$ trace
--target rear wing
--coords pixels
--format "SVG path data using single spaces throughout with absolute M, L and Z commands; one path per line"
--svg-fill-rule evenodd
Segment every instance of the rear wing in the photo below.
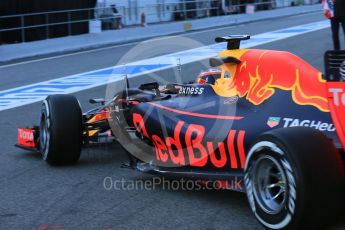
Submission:
M 345 50 L 340 51 L 327 51 L 324 58 L 325 64 L 325 77 L 328 82 L 327 85 L 327 96 L 329 104 L 329 108 L 331 113 L 332 120 L 335 126 L 338 137 L 345 151 L 345 122 L 344 118 L 345 114 Z
M 342 51 L 327 51 L 324 56 L 325 68 L 325 77 L 327 81 L 336 82 L 345 82 L 345 50 L 340 50 Z
M 248 35 L 228 35 L 230 36 L 221 37 L 217 37 L 215 38 L 215 42 L 219 43 L 222 42 L 227 42 L 227 49 L 230 50 L 239 49 L 240 47 L 240 43 L 242 40 L 246 40 L 250 39 L 250 36 Z

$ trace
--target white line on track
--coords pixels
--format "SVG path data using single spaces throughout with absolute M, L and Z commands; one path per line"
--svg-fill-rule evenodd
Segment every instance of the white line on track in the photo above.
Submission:
M 71 53 L 42 58 L 31 60 L 16 63 L 4 65 L 0 66 L 0 69 L 20 65 L 33 63 L 38 62 L 55 59 L 84 54 L 97 52 L 105 50 L 107 50 L 120 47 L 124 47 L 138 44 L 144 41 L 145 39 L 144 40 L 126 43 L 124 44 L 120 44 L 114 45 L 98 48 L 92 49 L 90 50 L 78 51 Z M 209 29 L 201 31 L 189 32 L 184 35 L 191 35 L 195 34 L 215 31 L 220 30 L 227 29 L 235 27 L 234 25 L 230 26 L 220 28 L 210 29 Z M 177 35 L 173 36 L 161 37 L 155 38 L 155 40 L 160 40 L 169 39 L 182 35 Z
M 216 55 L 226 47 L 225 43 L 220 43 L 160 56 L 122 65 L 101 69 L 60 78 L 23 86 L 11 89 L 0 91 L 0 111 L 25 105 L 43 100 L 47 96 L 53 94 L 65 94 L 72 93 L 88 89 L 118 81 L 123 79 L 123 74 L 128 74 L 128 78 L 132 78 L 166 69 L 172 68 L 177 66 L 176 60 L 180 58 L 181 64 L 186 64 L 207 59 Z M 254 36 L 249 40 L 242 42 L 242 48 L 248 48 L 273 42 L 289 38 L 307 33 L 324 29 L 329 27 L 328 19 L 323 21 L 287 28 L 260 34 Z

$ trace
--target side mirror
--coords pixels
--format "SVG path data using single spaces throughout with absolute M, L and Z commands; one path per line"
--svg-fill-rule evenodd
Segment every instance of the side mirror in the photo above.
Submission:
M 222 65 L 223 64 L 224 64 L 223 60 L 220 58 L 210 58 L 209 61 L 209 65 L 212 67 L 218 67 Z
M 219 58 L 217 57 L 215 58 L 211 58 L 209 59 L 209 63 L 211 67 L 218 67 L 225 63 L 229 63 L 238 64 L 241 62 L 240 60 L 234 57 Z
M 104 105 L 105 101 L 105 99 L 103 98 L 93 98 L 89 100 L 89 103 L 92 104 L 96 104 L 101 103 L 99 104 Z
M 156 82 L 153 82 L 149 83 L 141 84 L 139 87 L 140 90 L 155 90 L 159 88 L 159 84 Z

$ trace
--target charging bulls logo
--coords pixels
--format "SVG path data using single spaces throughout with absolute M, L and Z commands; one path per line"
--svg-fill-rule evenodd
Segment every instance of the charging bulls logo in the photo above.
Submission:
M 234 57 L 242 61 L 238 64 L 228 63 L 222 65 L 222 77 L 216 81 L 216 84 L 212 86 L 217 94 L 224 97 L 230 97 L 235 96 L 244 97 L 255 105 L 259 105 L 274 95 L 276 89 L 291 91 L 293 101 L 297 104 L 302 105 L 309 105 L 317 107 L 320 111 L 329 112 L 326 94 L 326 82 L 322 78 L 322 74 L 313 67 L 298 57 L 290 53 L 281 51 L 253 50 L 225 50 L 219 55 L 222 57 Z M 226 75 L 231 77 L 225 77 Z

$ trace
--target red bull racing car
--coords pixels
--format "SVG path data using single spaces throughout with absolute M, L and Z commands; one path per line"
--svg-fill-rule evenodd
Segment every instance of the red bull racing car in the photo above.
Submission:
M 327 52 L 325 56 L 326 70 L 325 75 L 298 57 L 288 52 L 252 49 L 240 49 L 240 40 L 249 39 L 249 36 L 229 36 L 216 38 L 216 42 L 227 42 L 227 48 L 216 57 L 210 59 L 210 67 L 217 68 L 200 74 L 196 84 L 169 84 L 162 87 L 155 82 L 142 85 L 138 88 L 129 88 L 117 93 L 111 100 L 93 99 L 91 103 L 100 103 L 98 107 L 83 114 L 78 101 L 73 95 L 49 95 L 42 104 L 40 126 L 18 130 L 18 147 L 41 152 L 43 159 L 52 165 L 72 164 L 77 162 L 84 146 L 106 141 L 118 141 L 126 150 L 129 155 L 129 167 L 145 172 L 198 179 L 208 183 L 216 181 L 225 189 L 239 190 L 246 193 L 252 211 L 259 222 L 267 229 L 298 229 L 321 228 L 344 207 L 345 181 L 344 159 L 345 135 L 345 51 Z M 235 179 L 241 182 L 240 186 L 230 186 Z

